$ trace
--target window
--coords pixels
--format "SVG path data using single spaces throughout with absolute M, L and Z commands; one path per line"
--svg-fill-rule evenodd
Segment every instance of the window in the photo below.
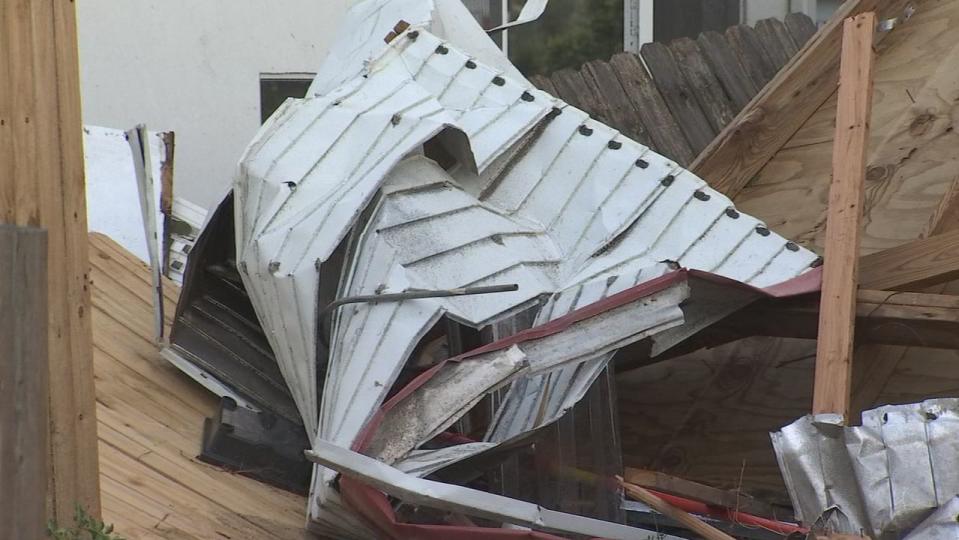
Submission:
M 266 121 L 288 98 L 302 98 L 306 95 L 315 75 L 307 73 L 297 74 L 262 74 L 260 80 L 260 95 L 261 123 Z
M 503 0 L 463 0 L 465 5 L 481 25 L 484 29 L 490 29 L 501 25 L 503 20 Z

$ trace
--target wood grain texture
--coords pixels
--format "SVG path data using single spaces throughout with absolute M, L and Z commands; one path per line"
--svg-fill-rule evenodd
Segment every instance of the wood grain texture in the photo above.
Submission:
M 836 413 L 848 419 L 850 399 L 860 238 L 865 185 L 866 156 L 873 89 L 873 73 L 875 64 L 874 43 L 876 16 L 872 11 L 844 20 L 835 143 L 833 153 L 833 179 L 830 191 L 826 234 L 827 234 L 820 310 L 813 413 Z
M 734 112 L 737 113 L 746 106 L 759 89 L 747 74 L 741 60 L 735 53 L 724 36 L 717 32 L 712 31 L 701 34 L 697 41 L 713 72 L 722 85 L 733 104 Z
M 682 165 L 689 164 L 695 155 L 675 119 L 669 111 L 663 98 L 657 89 L 639 57 L 630 53 L 620 53 L 612 58 L 610 63 L 614 68 L 623 87 L 648 130 L 655 150 Z
M 905 1 L 854 0 L 842 5 L 832 19 L 803 48 L 701 154 L 692 165 L 692 170 L 718 190 L 734 198 L 835 90 L 838 73 L 842 19 L 879 8 L 880 18 L 887 18 L 902 11 Z
M 0 58 L 5 71 L 0 83 L 0 214 L 7 223 L 44 227 L 48 235 L 48 266 L 58 271 L 48 273 L 48 333 L 50 400 L 51 495 L 54 518 L 72 519 L 76 503 L 82 505 L 94 516 L 99 514 L 95 402 L 92 360 L 86 231 L 86 215 L 75 3 L 50 0 L 13 0 L 0 6 Z
M 784 24 L 792 37 L 795 44 L 801 48 L 816 32 L 817 28 L 815 22 L 808 16 L 802 13 L 789 13 L 784 19 Z
M 8 501 L 0 506 L 0 521 L 6 531 L 14 531 L 22 538 L 45 538 L 47 520 L 46 495 L 50 470 L 48 445 L 49 429 L 48 402 L 49 398 L 48 361 L 46 266 L 47 249 L 45 231 L 0 224 L 0 500 Z
M 609 110 L 609 118 L 611 125 L 630 138 L 644 145 L 649 146 L 653 144 L 649 131 L 643 121 L 642 116 L 632 103 L 610 63 L 599 61 L 592 61 L 585 64 L 583 68 L 584 77 L 598 90 L 599 96 L 606 104 L 605 110 Z
M 856 323 L 855 337 L 857 342 L 945 349 L 959 349 L 959 296 L 938 294 L 860 289 L 857 294 L 854 315 Z M 748 336 L 752 335 L 810 339 L 821 338 L 819 324 L 821 313 L 817 298 L 800 298 L 783 301 L 757 302 L 720 325 L 735 330 L 737 335 Z
M 935 85 L 936 73 L 951 58 L 959 40 L 959 3 L 953 1 L 921 0 L 916 3 L 916 13 L 893 30 L 879 43 L 870 145 L 866 208 L 881 198 L 869 196 L 875 191 L 872 184 L 884 184 L 889 197 L 882 210 L 870 210 L 862 242 L 864 254 L 886 249 L 915 239 L 925 228 L 947 185 L 955 179 L 959 137 L 944 124 L 939 135 L 920 145 L 911 157 L 895 168 L 879 167 L 879 147 L 903 124 L 902 117 L 924 95 L 933 93 L 927 87 Z M 823 247 L 825 216 L 831 172 L 828 159 L 822 158 L 831 151 L 835 130 L 836 100 L 833 94 L 734 200 L 740 209 L 765 221 L 778 232 L 810 248 L 819 250 Z M 947 118 L 957 114 L 946 110 L 940 114 Z
M 919 291 L 935 285 L 959 279 L 959 228 L 955 228 L 951 231 L 927 238 L 917 240 L 892 248 L 863 256 L 860 260 L 861 281 L 866 287 L 878 289 Z
M 752 28 L 746 25 L 738 25 L 728 28 L 725 32 L 725 36 L 730 45 L 742 61 L 747 73 L 755 86 L 761 89 L 775 76 L 777 69 L 774 63 L 766 51 L 757 32 Z
M 204 418 L 214 415 L 219 400 L 162 359 L 152 342 L 153 322 L 150 268 L 101 234 L 91 236 L 89 242 L 92 266 L 92 285 L 98 432 L 104 521 L 115 524 L 119 533 L 130 540 L 163 538 L 178 539 L 304 539 L 306 499 L 198 461 Z M 167 325 L 171 324 L 178 288 L 167 280 L 164 289 L 167 306 Z
M 683 76 L 713 129 L 717 134 L 734 116 L 733 105 L 719 81 L 712 71 L 702 51 L 696 41 L 688 38 L 681 38 L 672 42 L 669 47 Z
M 696 99 L 692 90 L 682 74 L 674 57 L 666 45 L 654 42 L 645 44 L 642 48 L 641 55 L 652 73 L 654 82 L 693 151 L 698 152 L 708 145 L 716 133 Z
M 808 340 L 765 338 L 748 338 L 732 343 L 698 352 L 618 375 L 619 406 L 622 417 L 624 462 L 626 466 L 654 470 L 723 489 L 733 489 L 770 503 L 788 505 L 789 501 L 768 434 L 808 413 L 811 406 L 816 342 Z M 778 519 L 791 519 L 789 513 L 782 513 Z
M 791 44 L 787 47 L 787 43 L 783 36 L 787 32 L 782 22 L 775 19 L 765 19 L 758 22 L 755 28 L 761 42 L 763 49 L 777 71 L 783 67 L 791 58 L 795 52 L 795 45 Z

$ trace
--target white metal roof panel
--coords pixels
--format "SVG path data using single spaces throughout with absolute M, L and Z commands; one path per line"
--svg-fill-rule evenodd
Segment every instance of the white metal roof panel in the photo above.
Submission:
M 322 96 L 288 102 L 263 128 L 241 162 L 236 189 L 238 259 L 242 276 L 307 426 L 318 430 L 319 438 L 345 448 L 382 402 L 416 344 L 443 313 L 476 327 L 505 318 L 560 290 L 541 322 L 648 278 L 667 260 L 760 285 L 782 282 L 805 271 L 816 255 L 798 248 L 732 208 L 730 201 L 669 161 L 511 75 L 513 68 L 490 67 L 417 25 L 384 46 L 379 31 L 385 14 L 408 8 L 413 17 L 455 16 L 454 10 L 426 12 L 409 1 L 393 0 L 380 9 L 365 1 L 351 14 L 352 32 L 326 65 L 343 67 L 340 73 L 322 73 L 314 86 L 325 90 Z M 491 295 L 351 305 L 336 312 L 323 399 L 317 419 L 315 376 L 319 278 L 317 269 L 353 229 L 355 235 L 340 296 L 489 284 L 518 283 L 518 291 Z M 502 426 L 490 435 L 500 441 L 557 415 L 577 401 L 609 357 L 601 352 L 599 358 L 518 384 L 503 409 Z M 450 151 L 462 160 L 449 172 L 421 155 L 423 144 L 450 129 L 461 131 L 470 147 Z M 315 500 L 335 501 L 324 474 L 315 489 Z M 527 414 L 548 395 L 546 419 Z M 357 221 L 379 193 L 378 201 L 365 224 Z M 383 52 L 355 71 L 357 61 L 385 48 Z M 333 523 L 321 510 L 311 507 L 311 516 Z

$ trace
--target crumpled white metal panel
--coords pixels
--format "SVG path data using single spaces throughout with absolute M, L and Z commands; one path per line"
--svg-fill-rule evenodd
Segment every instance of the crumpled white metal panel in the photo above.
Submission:
M 959 488 L 959 399 L 935 399 L 916 404 L 887 406 L 864 412 L 861 427 L 844 427 L 836 415 L 807 416 L 773 434 L 772 441 L 797 515 L 806 525 L 824 521 L 847 533 L 863 532 L 875 539 L 898 538 L 916 526 L 938 508 L 952 504 Z
M 507 149 L 551 110 L 555 101 L 546 94 L 501 77 L 498 72 L 473 61 L 423 31 L 411 30 L 367 67 L 369 73 L 326 96 L 288 102 L 262 130 L 242 160 L 235 190 L 237 201 L 237 251 L 241 273 L 265 326 L 279 330 L 268 334 L 282 370 L 307 426 L 316 426 L 315 350 L 317 263 L 325 261 L 348 232 L 396 162 L 448 127 L 459 129 L 469 137 L 475 162 L 481 170 Z M 463 95 L 461 79 L 472 77 L 486 83 L 471 97 L 469 108 L 456 109 Z
M 680 305 L 689 298 L 689 287 L 683 280 L 663 290 L 571 323 L 561 331 L 529 338 L 509 348 L 487 352 L 482 355 L 444 365 L 431 379 L 400 401 L 387 412 L 365 449 L 368 454 L 390 465 L 401 459 L 421 444 L 432 439 L 462 417 L 487 394 L 522 374 L 555 373 L 558 366 L 575 365 L 592 366 L 594 360 L 607 359 L 614 350 L 682 324 L 685 320 Z M 524 431 L 529 431 L 557 419 L 541 415 L 559 410 L 554 408 L 537 414 L 537 423 Z
M 347 12 L 308 93 L 312 95 L 325 95 L 363 75 L 372 61 L 379 56 L 384 46 L 384 39 L 400 21 L 422 28 L 452 44 L 455 48 L 466 51 L 479 62 L 492 67 L 514 80 L 526 82 L 522 75 L 502 53 L 498 47 L 475 21 L 471 13 L 460 0 L 364 0 L 356 3 Z M 533 15 L 539 6 L 532 5 L 529 15 Z M 533 4 L 545 4 L 544 0 L 534 0 Z
M 321 439 L 346 448 L 380 404 L 418 341 L 443 313 L 477 327 L 507 317 L 538 302 L 540 295 L 576 290 L 578 296 L 548 316 L 552 318 L 616 289 L 614 276 L 633 276 L 664 261 L 726 275 L 759 286 L 782 282 L 807 270 L 816 256 L 775 235 L 756 220 L 735 211 L 728 200 L 673 163 L 527 84 L 502 55 L 490 53 L 488 39 L 474 39 L 477 27 L 458 0 L 359 2 L 348 18 L 343 36 L 314 84 L 315 97 L 287 102 L 263 128 L 242 159 L 235 187 L 238 267 L 305 422 Z M 318 270 L 352 229 L 354 236 L 347 277 L 340 285 L 340 296 L 517 282 L 519 291 L 494 295 L 345 306 L 336 314 L 323 400 L 318 416 L 315 389 Z M 526 382 L 527 391 L 512 393 L 505 406 L 527 410 L 549 388 L 551 418 L 572 406 L 609 357 Z M 319 469 L 315 478 L 310 513 L 322 529 L 335 532 L 349 513 L 330 486 L 331 472 Z M 438 136 L 461 163 L 448 172 L 424 158 L 409 157 Z M 495 437 L 504 438 L 529 428 L 529 421 L 512 412 Z M 396 13 L 415 25 L 386 45 L 382 41 Z M 368 221 L 358 221 L 379 192 L 382 199 Z

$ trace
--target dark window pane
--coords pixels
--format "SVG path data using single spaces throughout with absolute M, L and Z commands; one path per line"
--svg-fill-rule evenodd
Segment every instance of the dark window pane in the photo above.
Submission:
M 313 79 L 298 79 L 266 78 L 260 80 L 261 108 L 261 122 L 265 122 L 288 98 L 303 98 L 306 94 Z

